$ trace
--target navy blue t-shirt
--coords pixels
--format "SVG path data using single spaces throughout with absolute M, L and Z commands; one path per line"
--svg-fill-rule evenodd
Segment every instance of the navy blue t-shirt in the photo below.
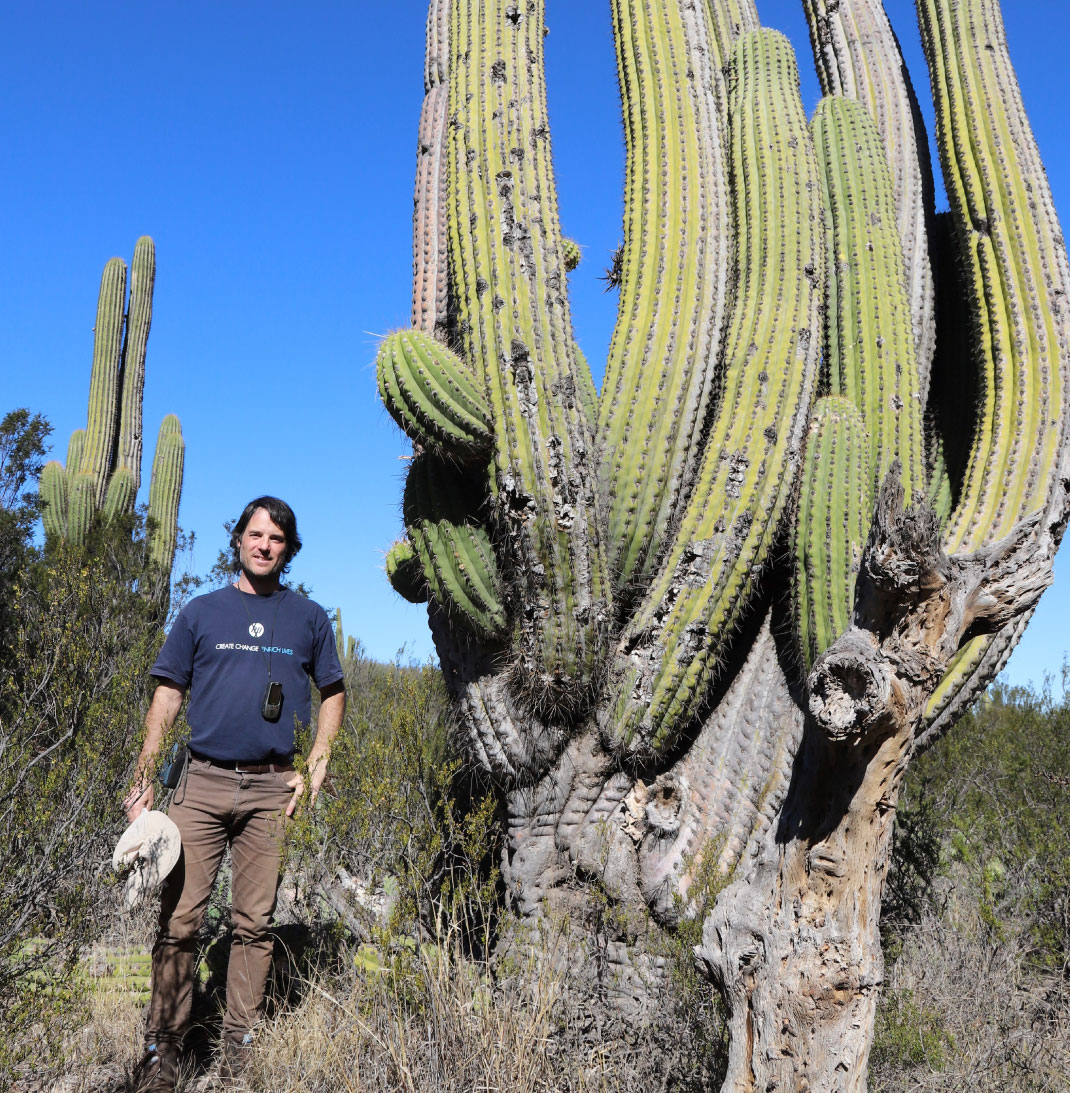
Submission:
M 186 717 L 191 729 L 190 745 L 195 752 L 216 760 L 261 761 L 272 755 L 289 756 L 294 751 L 294 718 L 306 725 L 311 717 L 310 677 L 320 690 L 344 677 L 335 648 L 334 633 L 323 607 L 285 587 L 267 597 L 244 592 L 233 585 L 192 599 L 177 617 L 150 674 L 188 689 L 189 701 Z M 262 705 L 269 680 L 281 683 L 283 706 L 277 723 L 263 719 Z

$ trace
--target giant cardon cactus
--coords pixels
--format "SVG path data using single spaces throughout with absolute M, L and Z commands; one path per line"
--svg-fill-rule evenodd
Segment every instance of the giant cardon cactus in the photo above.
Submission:
M 54 460 L 44 466 L 39 489 L 45 503 L 43 522 L 47 536 L 77 544 L 83 542 L 94 518 L 100 513 L 108 521 L 133 512 L 141 478 L 142 446 L 142 410 L 147 342 L 151 323 L 155 267 L 154 241 L 145 235 L 137 240 L 130 269 L 130 291 L 127 305 L 127 264 L 120 258 L 111 258 L 103 270 L 96 317 L 87 428 L 74 431 L 69 441 L 66 465 Z M 161 573 L 170 574 L 176 548 L 178 510 L 184 466 L 184 443 L 178 418 L 170 413 L 162 421 L 153 462 L 148 504 L 149 550 L 152 565 Z
M 508 832 L 501 871 L 518 918 L 569 931 L 568 960 L 628 1009 L 640 1008 L 659 967 L 653 937 L 687 917 L 704 918 L 697 958 L 726 999 L 732 1032 L 727 1090 L 863 1089 L 882 960 L 876 928 L 896 800 L 910 756 L 948 726 L 1002 665 L 1045 586 L 1067 515 L 1068 266 L 1061 233 L 1010 63 L 997 0 L 918 0 L 951 215 L 935 215 L 926 135 L 895 37 L 879 0 L 804 0 L 825 97 L 809 122 L 800 103 L 795 56 L 784 36 L 761 28 L 751 0 L 611 0 L 627 153 L 618 319 L 599 391 L 572 335 L 566 275 L 577 255 L 560 230 L 544 86 L 542 0 L 431 0 L 416 195 L 413 330 L 388 336 L 378 358 L 381 397 L 417 449 L 405 493 L 406 538 L 391 550 L 387 573 L 406 599 L 426 599 L 437 650 L 474 756 L 498 785 Z

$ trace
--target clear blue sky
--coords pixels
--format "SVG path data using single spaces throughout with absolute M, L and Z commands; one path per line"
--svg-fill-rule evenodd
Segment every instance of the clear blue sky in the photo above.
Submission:
M 401 458 L 410 450 L 377 401 L 373 364 L 378 337 L 409 322 L 412 186 L 421 85 L 425 5 L 417 0 L 386 3 L 169 1 L 45 2 L 5 5 L 0 20 L 0 135 L 7 165 L 0 177 L 0 349 L 4 375 L 0 411 L 23 405 L 44 413 L 54 425 L 56 454 L 62 459 L 70 432 L 85 423 L 96 294 L 103 262 L 116 253 L 128 259 L 140 233 L 156 238 L 158 271 L 145 394 L 146 481 L 157 427 L 168 411 L 180 416 L 188 447 L 180 524 L 197 535 L 191 569 L 205 572 L 223 541 L 222 523 L 258 492 L 278 493 L 294 504 L 306 546 L 292 569 L 377 658 L 430 655 L 424 611 L 394 596 L 382 572 L 382 555 L 400 531 Z M 615 315 L 615 296 L 604 294 L 599 276 L 619 238 L 623 153 L 607 2 L 548 1 L 549 97 L 563 229 L 584 247 L 585 261 L 571 278 L 576 335 L 593 365 L 603 361 Z M 1025 98 L 1063 217 L 1070 217 L 1070 162 L 1063 134 L 1070 88 L 1070 4 L 1010 1 L 1004 15 Z M 1008 671 L 1014 683 L 1057 675 L 1070 639 L 1061 621 L 1070 614 L 1070 568 L 1064 561 Z M 819 97 L 799 0 L 758 0 L 763 22 L 789 33 L 799 52 L 804 104 L 811 110 Z M 887 3 L 922 97 L 929 94 L 911 1 Z

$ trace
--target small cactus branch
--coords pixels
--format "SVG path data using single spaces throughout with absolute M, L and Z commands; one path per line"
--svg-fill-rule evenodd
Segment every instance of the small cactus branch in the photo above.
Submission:
M 127 268 L 122 259 L 112 258 L 106 265 L 102 276 L 94 332 L 94 351 L 90 387 L 88 419 L 85 444 L 79 469 L 91 472 L 94 480 L 94 504 L 97 509 L 103 504 L 110 472 L 119 406 L 119 378 L 125 303 Z
M 450 29 L 449 178 L 449 256 L 451 296 L 457 303 L 457 328 L 463 352 L 489 396 L 495 427 L 495 454 L 492 493 L 516 566 L 522 600 L 533 608 L 520 622 L 518 655 L 526 663 L 531 697 L 536 707 L 573 709 L 589 700 L 589 686 L 605 658 L 610 599 L 591 457 L 591 433 L 577 385 L 563 251 L 550 153 L 543 61 L 544 16 L 541 3 L 520 6 L 500 0 L 452 0 Z
M 893 177 L 897 223 L 905 261 L 904 273 L 916 350 L 918 387 L 924 407 L 936 340 L 935 290 L 929 243 L 934 191 L 927 136 L 915 93 L 895 35 L 881 0 L 803 0 L 818 74 L 824 95 L 839 95 L 857 100 L 869 109 L 877 124 Z
M 1070 270 L 1053 200 L 1010 61 L 1000 10 L 995 0 L 922 0 L 918 17 L 932 80 L 940 155 L 953 215 L 959 259 L 965 266 L 970 301 L 977 316 L 972 334 L 979 364 L 980 408 L 962 489 L 946 535 L 950 551 L 971 550 L 1007 534 L 1026 511 L 1059 510 L 1063 502 L 1059 478 L 1067 450 L 1066 418 L 1070 363 Z M 948 723 L 947 712 L 960 710 L 991 679 L 987 672 L 1003 658 L 987 656 L 993 637 L 975 639 L 961 651 L 926 708 L 930 724 Z M 1010 633 L 997 640 L 1009 649 Z
M 795 533 L 795 570 L 792 585 L 792 602 L 796 630 L 806 672 L 850 623 L 854 601 L 855 578 L 869 531 L 873 493 L 867 455 L 869 446 L 863 419 L 852 401 L 831 395 L 818 401 L 810 423 L 798 497 Z
M 133 491 L 128 499 L 131 509 L 140 486 L 143 439 L 142 409 L 147 343 L 151 325 L 155 270 L 155 249 L 152 237 L 142 236 L 136 243 L 130 270 L 130 293 L 120 373 L 120 389 L 119 424 L 112 467 L 128 470 L 132 477 Z
M 426 333 L 414 330 L 397 332 L 384 339 L 377 358 L 377 373 L 380 395 L 387 409 L 402 430 L 420 447 L 434 451 L 443 458 L 466 462 L 487 457 L 494 443 L 489 405 L 461 359 Z
M 110 522 L 123 515 L 132 512 L 136 495 L 133 472 L 128 468 L 123 467 L 116 470 L 109 479 L 108 488 L 103 507 L 103 513 L 106 520 Z
M 489 536 L 481 521 L 483 504 L 473 484 L 472 477 L 430 453 L 425 453 L 412 460 L 406 484 L 403 507 L 407 535 L 421 567 L 427 590 L 449 619 L 476 636 L 488 640 L 501 636 L 507 627 L 507 619 L 500 589 L 501 583 Z
M 86 430 L 78 429 L 73 431 L 69 440 L 67 453 L 66 468 L 70 475 L 76 474 L 81 468 L 81 462 L 85 444 Z
M 39 485 L 40 495 L 45 505 L 42 514 L 43 524 L 47 538 L 60 539 L 66 537 L 68 513 L 68 475 L 62 463 L 54 460 L 46 463 L 42 470 Z
M 735 223 L 739 244 L 737 298 L 729 323 L 724 387 L 696 484 L 670 552 L 621 643 L 626 665 L 618 685 L 607 730 L 614 745 L 640 750 L 669 748 L 699 710 L 749 600 L 792 491 L 817 378 L 825 272 L 824 221 L 818 169 L 799 95 L 797 71 L 790 43 L 776 31 L 755 31 L 738 42 L 733 66 L 731 127 Z
M 869 494 L 874 495 L 894 459 L 900 461 L 908 503 L 925 488 L 922 412 L 910 311 L 904 284 L 902 251 L 896 223 L 892 182 L 876 125 L 864 105 L 836 95 L 821 100 L 812 123 L 814 141 L 823 176 L 829 232 L 828 351 L 829 389 L 850 399 L 862 413 L 868 436 Z
M 76 546 L 83 545 L 97 509 L 96 498 L 96 477 L 92 471 L 84 470 L 69 477 L 68 488 L 66 540 Z
M 184 445 L 179 418 L 169 413 L 162 421 L 158 436 L 151 475 L 148 514 L 150 526 L 149 547 L 150 560 L 161 573 L 170 574 L 177 544 L 178 513 L 184 470 Z
M 703 4 L 615 0 L 612 7 L 627 148 L 624 230 L 619 308 L 600 402 L 599 439 L 603 476 L 610 497 L 609 530 L 616 580 L 621 587 L 643 582 L 658 561 L 664 541 L 685 501 L 701 456 L 702 425 L 712 404 L 726 303 L 729 250 L 727 172 L 713 87 L 718 76 L 711 68 L 711 44 Z
M 407 601 L 415 604 L 428 602 L 429 592 L 420 561 L 411 543 L 405 538 L 394 543 L 385 556 L 385 569 L 388 580 L 396 592 Z

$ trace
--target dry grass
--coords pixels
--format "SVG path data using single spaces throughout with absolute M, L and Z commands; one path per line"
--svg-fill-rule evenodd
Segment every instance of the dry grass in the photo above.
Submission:
M 1006 1093 L 1066 1093 L 1070 1088 L 1070 976 L 1032 968 L 1023 933 L 1005 928 L 1001 936 L 987 928 L 970 899 L 952 900 L 942 917 L 930 913 L 905 936 L 901 957 L 888 972 L 888 986 L 881 1005 L 876 1046 L 871 1061 L 871 1089 L 876 1093 Z

